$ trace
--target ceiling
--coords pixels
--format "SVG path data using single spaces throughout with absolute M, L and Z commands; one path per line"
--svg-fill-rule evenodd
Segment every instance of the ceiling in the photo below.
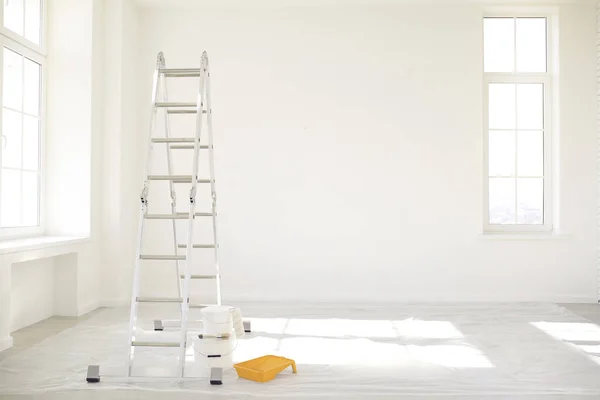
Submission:
M 424 4 L 426 5 L 439 4 L 477 3 L 498 6 L 523 5 L 549 5 L 567 3 L 595 3 L 597 0 L 133 0 L 141 7 L 182 8 L 223 7 L 250 8 L 271 7 L 316 7 L 323 6 L 327 7 L 336 6 L 373 5 L 414 4 Z

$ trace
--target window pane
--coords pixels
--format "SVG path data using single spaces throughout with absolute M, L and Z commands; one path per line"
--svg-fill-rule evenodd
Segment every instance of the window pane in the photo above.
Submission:
M 21 206 L 20 202 L 21 184 L 21 171 L 7 170 L 3 169 L 2 171 L 0 191 L 0 227 L 15 227 L 20 225 Z
M 515 179 L 509 178 L 489 178 L 489 214 L 490 224 L 516 224 L 515 185 Z
M 547 46 L 546 35 L 546 18 L 518 18 L 516 24 L 516 50 L 517 72 L 546 72 L 546 50 Z
M 519 84 L 517 87 L 517 121 L 518 129 L 544 129 L 544 89 L 543 84 Z
M 14 109 L 21 110 L 22 108 L 22 71 L 22 56 L 4 47 L 3 58 L 4 56 L 3 65 L 4 70 L 3 73 L 4 78 L 3 85 L 3 105 Z
M 37 226 L 39 223 L 38 213 L 39 185 L 38 173 L 34 172 L 23 172 L 22 179 L 23 179 L 22 186 L 22 226 Z
M 37 118 L 25 115 L 23 119 L 23 169 L 38 171 L 39 167 L 39 122 Z
M 26 0 L 25 7 L 25 38 L 31 41 L 36 44 L 40 45 L 41 17 L 40 6 L 41 0 Z
M 484 18 L 484 72 L 514 72 L 514 61 L 515 51 L 514 47 L 515 23 L 513 18 Z
M 22 36 L 24 32 L 24 28 L 23 24 L 24 20 L 24 7 L 23 0 L 4 0 L 4 26 L 14 32 Z
M 543 164 L 544 158 L 544 150 L 543 131 L 520 131 L 518 134 L 518 176 L 527 176 L 544 177 L 544 168 Z
M 515 129 L 516 124 L 515 120 L 516 104 L 515 106 L 516 98 L 516 84 L 489 84 L 489 129 Z
M 4 141 L 5 146 L 3 147 L 2 156 L 2 167 L 21 168 L 21 162 L 22 122 L 22 118 L 20 113 L 11 110 L 3 109 L 2 122 L 2 134 L 5 140 Z
M 24 94 L 23 92 L 24 100 L 24 111 L 30 114 L 39 115 L 40 103 L 40 65 L 24 57 Z
M 527 178 L 525 179 L 519 179 L 517 183 L 518 213 L 518 224 L 543 224 L 543 202 L 544 198 L 543 189 L 543 178 Z
M 515 176 L 515 131 L 489 131 L 489 176 Z

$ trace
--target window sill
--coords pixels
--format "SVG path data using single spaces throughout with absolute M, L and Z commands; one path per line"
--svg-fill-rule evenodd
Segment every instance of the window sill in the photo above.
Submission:
M 89 241 L 89 238 L 85 237 L 75 237 L 53 236 L 42 236 L 36 237 L 12 240 L 0 241 L 0 255 L 47 248 L 82 243 Z
M 479 236 L 485 240 L 519 240 L 517 241 L 526 240 L 567 240 L 572 239 L 572 234 L 544 233 L 537 233 L 533 232 L 527 233 L 505 232 L 507 233 L 484 233 Z

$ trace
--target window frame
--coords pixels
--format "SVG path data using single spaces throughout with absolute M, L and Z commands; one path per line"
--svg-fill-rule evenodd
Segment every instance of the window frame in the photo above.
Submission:
M 0 5 L 0 51 L 0 66 L 3 66 L 4 47 L 39 64 L 41 68 L 40 85 L 40 107 L 39 155 L 39 179 L 38 208 L 38 225 L 27 227 L 14 227 L 0 228 L 0 240 L 4 240 L 43 235 L 45 231 L 45 222 L 46 218 L 45 207 L 45 169 L 46 117 L 47 63 L 46 57 L 47 29 L 47 5 L 46 0 L 41 0 L 40 36 L 41 34 L 40 46 L 4 27 L 4 0 Z M 0 134 L 3 121 L 3 73 L 0 73 Z M 2 180 L 0 174 L 0 194 L 2 190 Z M 0 149 L 0 169 L 2 155 Z
M 40 24 L 41 22 L 40 31 L 40 44 L 38 45 L 4 26 L 4 16 L 5 0 L 1 0 L 0 7 L 0 34 L 25 47 L 30 49 L 39 54 L 45 57 L 47 53 L 47 0 L 40 0 L 40 11 L 41 15 Z
M 482 34 L 484 30 L 485 18 L 546 18 L 546 73 L 530 72 L 516 72 L 516 56 L 515 60 L 515 72 L 485 72 L 484 57 L 483 34 L 482 43 L 483 105 L 484 168 L 483 185 L 483 227 L 484 233 L 551 233 L 554 227 L 552 162 L 553 130 L 553 121 L 555 109 L 554 100 L 554 69 L 554 42 L 553 29 L 555 14 L 547 12 L 537 12 L 533 11 L 506 13 L 508 12 L 485 13 L 482 18 Z M 489 85 L 494 83 L 505 84 L 543 84 L 544 90 L 544 117 L 543 138 L 544 150 L 543 181 L 544 185 L 543 196 L 543 224 L 491 224 L 489 210 L 489 184 L 490 180 L 489 165 Z M 515 171 L 514 179 L 518 179 L 517 171 Z M 518 156 L 518 146 L 514 152 Z

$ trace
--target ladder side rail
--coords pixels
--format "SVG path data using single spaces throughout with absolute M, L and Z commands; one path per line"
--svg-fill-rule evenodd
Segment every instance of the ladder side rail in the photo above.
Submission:
M 156 109 L 155 105 L 159 90 L 159 69 L 164 66 L 164 57 L 162 52 L 159 52 L 155 69 L 153 76 L 153 86 L 152 91 L 150 124 L 148 134 L 148 141 L 146 153 L 146 162 L 145 173 L 141 198 L 141 203 L 139 216 L 138 235 L 135 264 L 134 269 L 134 283 L 132 293 L 128 342 L 128 348 L 127 371 L 126 376 L 131 376 L 131 371 L 135 348 L 131 346 L 136 328 L 138 307 L 136 299 L 138 297 L 140 289 L 140 263 L 141 249 L 143 241 L 143 235 L 144 217 L 147 210 L 147 198 L 149 191 L 150 182 L 147 178 L 150 172 L 152 163 L 152 145 L 151 138 L 154 131 L 156 115 Z
M 190 277 L 190 267 L 192 262 L 193 244 L 193 234 L 194 228 L 198 174 L 200 142 L 202 126 L 202 111 L 204 106 L 206 66 L 203 57 L 200 76 L 199 89 L 197 97 L 196 116 L 196 127 L 194 147 L 194 154 L 190 195 L 190 206 L 188 224 L 186 258 L 184 272 L 185 278 L 183 284 L 182 318 L 181 329 L 180 352 L 180 377 L 184 376 L 187 335 L 188 326 Z
M 206 57 L 206 66 L 207 70 L 206 77 L 206 97 L 207 121 L 208 151 L 211 187 L 212 207 L 212 219 L 214 247 L 214 255 L 216 274 L 217 305 L 221 306 L 221 280 L 219 260 L 219 246 L 217 232 L 217 221 L 216 217 L 217 213 L 217 199 L 215 177 L 213 143 L 212 120 L 212 113 L 210 91 L 210 73 L 209 69 L 208 58 Z M 206 56 L 206 52 L 203 53 Z
M 171 179 L 169 182 L 169 187 L 171 198 L 171 211 L 174 216 L 176 213 L 176 194 L 174 188 L 174 183 Z M 166 151 L 168 174 L 169 176 L 173 175 L 173 169 L 171 147 L 167 142 L 166 147 Z M 163 100 L 164 102 L 168 102 L 168 92 L 166 78 L 164 73 L 160 73 L 160 79 L 162 80 Z M 179 296 L 183 297 L 180 279 L 179 277 L 181 273 L 179 260 L 175 260 L 175 265 L 177 269 L 177 288 Z M 174 251 L 174 255 L 178 255 L 176 221 L 174 218 L 172 221 Z M 170 139 L 170 124 L 169 113 L 165 112 L 165 138 Z

